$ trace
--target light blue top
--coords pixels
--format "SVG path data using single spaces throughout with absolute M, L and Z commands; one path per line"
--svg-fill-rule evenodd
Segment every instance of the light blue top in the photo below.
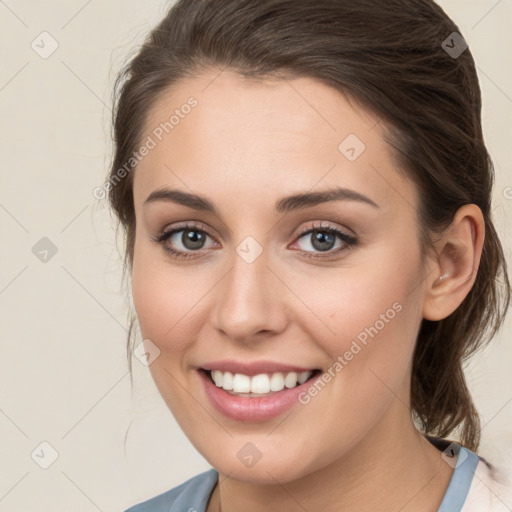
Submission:
M 191 478 L 180 485 L 155 497 L 129 508 L 126 512 L 206 512 L 206 506 L 216 484 L 218 480 L 218 472 L 213 468 Z M 438 512 L 460 512 L 468 495 L 476 467 L 480 459 L 476 454 L 456 443 L 451 444 L 445 441 L 429 438 L 431 442 L 437 446 L 449 446 L 449 450 L 456 464 L 446 492 Z

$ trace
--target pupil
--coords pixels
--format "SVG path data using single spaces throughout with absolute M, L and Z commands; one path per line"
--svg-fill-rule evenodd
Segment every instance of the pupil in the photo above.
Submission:
M 317 250 L 324 251 L 331 249 L 334 241 L 334 237 L 333 234 L 326 232 L 317 232 L 313 237 L 313 245 Z M 327 244 L 327 248 L 326 245 L 324 245 Z
M 189 249 L 196 249 L 201 248 L 204 242 L 204 238 L 203 234 L 196 232 L 192 230 L 185 230 L 182 237 L 182 241 L 185 247 Z

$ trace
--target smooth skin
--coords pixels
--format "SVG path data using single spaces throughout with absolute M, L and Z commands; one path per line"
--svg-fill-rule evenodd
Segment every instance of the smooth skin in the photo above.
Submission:
M 411 418 L 409 393 L 413 350 L 422 319 L 441 320 L 456 310 L 474 284 L 484 239 L 484 222 L 479 207 L 465 204 L 436 243 L 437 255 L 422 266 L 417 220 L 418 194 L 415 185 L 397 168 L 392 149 L 384 139 L 384 125 L 378 118 L 326 85 L 309 78 L 251 81 L 230 70 L 209 70 L 166 91 L 147 115 L 144 139 L 192 96 L 199 102 L 139 164 L 134 175 L 134 199 L 137 225 L 132 274 L 133 299 L 143 338 L 151 340 L 161 352 L 149 368 L 159 391 L 191 443 L 221 475 L 208 505 L 208 512 L 330 511 L 359 512 L 368 511 L 437 512 L 453 471 L 434 447 L 418 433 Z M 222 359 L 277 361 L 327 371 L 364 329 L 372 327 L 396 302 L 403 307 L 307 405 L 299 404 L 273 420 L 249 424 L 224 417 L 211 405 L 198 374 L 199 366 Z M 275 213 L 274 204 L 288 194 L 320 191 L 341 186 L 370 198 L 377 206 L 350 199 L 331 201 L 284 213 Z M 163 187 L 201 195 L 213 203 L 218 213 L 201 211 L 167 200 L 144 202 L 152 192 Z M 335 227 L 358 239 L 357 246 L 349 246 L 335 235 L 327 251 L 313 241 L 312 233 L 297 237 L 300 228 Z M 183 221 L 194 222 L 193 232 L 205 232 L 203 246 L 184 244 L 181 232 L 161 244 L 154 239 Z M 337 148 L 349 134 L 355 134 L 367 148 L 352 162 Z M 250 235 L 264 251 L 249 264 L 235 250 Z M 236 455 L 250 441 L 262 455 L 260 460 L 249 468 Z M 165 246 L 190 254 L 191 258 L 177 258 L 165 251 Z

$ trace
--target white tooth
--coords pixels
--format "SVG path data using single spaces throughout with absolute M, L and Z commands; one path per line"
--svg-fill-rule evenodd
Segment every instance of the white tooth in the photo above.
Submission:
M 273 391 L 280 391 L 284 389 L 284 378 L 282 373 L 274 373 L 271 378 L 270 381 L 270 390 Z
M 251 388 L 251 381 L 250 377 L 242 374 L 236 373 L 233 378 L 233 391 L 237 393 L 249 393 Z
M 260 394 L 269 393 L 270 389 L 270 380 L 267 374 L 258 374 L 260 375 L 253 376 L 251 380 L 251 392 Z
M 212 377 L 217 387 L 222 387 L 223 383 L 223 374 L 222 372 L 218 370 L 215 370 L 211 372 Z
M 223 386 L 222 386 L 224 390 L 232 390 L 233 388 L 233 374 L 230 372 L 225 372 L 223 375 Z
M 269 374 L 259 374 L 252 377 L 242 374 L 233 374 L 230 372 L 224 372 L 213 369 L 211 376 L 217 387 L 221 387 L 227 391 L 231 391 L 234 393 L 245 393 L 266 394 L 270 392 L 282 391 L 285 388 L 294 388 L 298 383 L 302 384 L 310 378 L 313 372 L 311 371 L 305 371 L 300 373 L 294 372 L 290 372 L 285 375 L 279 372 L 274 373 L 269 376 Z
M 292 388 L 296 386 L 297 382 L 297 373 L 295 372 L 291 372 L 286 375 L 286 376 L 284 380 L 284 385 L 288 388 Z
M 304 371 L 299 374 L 298 379 L 299 384 L 302 384 L 312 375 L 312 371 Z

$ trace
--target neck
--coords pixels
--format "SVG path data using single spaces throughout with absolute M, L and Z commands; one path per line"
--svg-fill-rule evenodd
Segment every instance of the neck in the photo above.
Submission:
M 399 510 L 403 512 L 437 512 L 454 470 L 443 461 L 440 451 L 436 448 L 417 431 L 407 410 L 399 403 L 406 413 L 400 416 L 390 415 L 396 419 L 386 426 L 381 424 L 348 453 L 328 466 L 294 481 L 272 485 L 264 485 L 238 481 L 227 475 L 219 474 L 219 481 L 212 495 L 207 512 L 233 512 L 241 510 L 245 512 L 270 512 L 286 510 L 290 512 L 302 512 L 306 510 L 339 511 L 342 505 L 344 512 L 355 512 L 385 510 Z

